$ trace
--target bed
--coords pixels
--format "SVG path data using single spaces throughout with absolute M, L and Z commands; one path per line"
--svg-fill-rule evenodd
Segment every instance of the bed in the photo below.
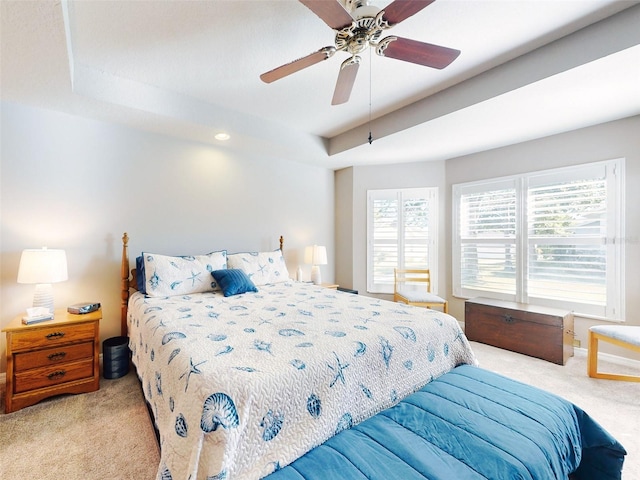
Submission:
M 560 398 L 478 368 L 473 352 L 456 319 L 441 312 L 341 292 L 289 279 L 281 248 L 266 252 L 227 253 L 224 249 L 204 255 L 176 257 L 144 252 L 136 258 L 136 267 L 130 275 L 128 237 L 124 234 L 122 264 L 122 335 L 128 335 L 132 358 L 157 429 L 161 452 L 157 479 L 242 479 L 427 478 L 534 478 L 619 479 L 625 452 L 621 445 L 577 407 Z

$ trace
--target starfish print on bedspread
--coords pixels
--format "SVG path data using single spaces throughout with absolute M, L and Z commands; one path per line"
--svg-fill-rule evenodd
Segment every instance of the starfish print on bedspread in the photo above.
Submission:
M 186 279 L 193 281 L 192 282 L 192 287 L 195 286 L 196 280 L 201 281 L 201 280 L 197 278 L 201 275 L 201 272 L 196 272 L 192 271 L 191 274 L 191 276 Z
M 331 364 L 327 364 L 327 367 L 333 371 L 335 375 L 334 379 L 332 381 L 328 386 L 333 387 L 339 379 L 343 385 L 345 384 L 344 371 L 351 364 L 343 364 L 340 360 L 337 354 L 333 352 L 336 359 L 336 363 L 335 366 Z
M 179 378 L 180 379 L 181 379 L 186 376 L 185 392 L 187 391 L 188 387 L 189 381 L 191 374 L 200 374 L 202 373 L 197 367 L 202 364 L 206 362 L 206 360 L 201 362 L 197 364 L 194 364 L 193 361 L 192 357 L 190 357 L 190 365 L 189 369 L 182 374 Z

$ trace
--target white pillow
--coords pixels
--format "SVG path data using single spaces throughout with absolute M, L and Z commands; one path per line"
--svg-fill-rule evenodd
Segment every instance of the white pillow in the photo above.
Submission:
M 220 290 L 211 274 L 212 270 L 227 269 L 227 251 L 223 250 L 204 255 L 192 256 L 169 256 L 151 253 L 143 253 L 146 294 L 150 296 L 163 296 L 182 295 Z
M 281 250 L 279 250 L 268 252 L 257 252 L 237 253 L 228 255 L 227 260 L 228 268 L 240 269 L 245 272 L 256 286 L 285 282 L 289 280 L 289 274 Z

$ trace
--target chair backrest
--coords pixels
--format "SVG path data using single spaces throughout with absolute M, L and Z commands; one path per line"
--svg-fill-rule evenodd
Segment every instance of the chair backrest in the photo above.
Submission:
M 427 292 L 431 292 L 431 284 L 430 269 L 395 269 L 394 271 L 394 292 L 398 292 L 398 287 L 409 284 L 418 285 L 424 284 Z

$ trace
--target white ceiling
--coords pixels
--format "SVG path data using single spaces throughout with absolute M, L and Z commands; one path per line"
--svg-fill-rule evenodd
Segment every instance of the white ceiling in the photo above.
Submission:
M 443 159 L 484 150 L 630 116 L 640 114 L 640 6 L 638 1 L 594 0 L 439 0 L 395 27 L 392 34 L 462 50 L 460 57 L 442 71 L 365 53 L 350 102 L 339 106 L 330 105 L 339 65 L 347 55 L 339 51 L 333 58 L 268 85 L 259 80 L 259 74 L 333 44 L 334 32 L 310 10 L 296 0 L 157 1 L 1 0 L 1 100 L 45 108 L 267 156 L 278 156 L 334 169 L 355 165 Z M 223 144 L 212 137 L 223 130 L 232 138 Z M 373 0 L 373 4 L 382 8 L 392 0 Z M 374 137 L 372 145 L 366 141 L 370 130 Z

